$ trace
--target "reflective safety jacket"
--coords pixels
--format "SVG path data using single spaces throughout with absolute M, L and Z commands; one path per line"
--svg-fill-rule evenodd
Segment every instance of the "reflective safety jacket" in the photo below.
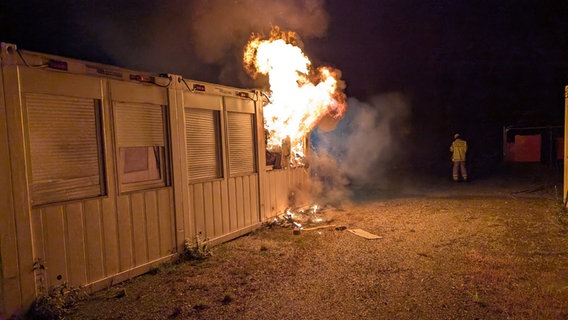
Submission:
M 466 161 L 467 143 L 466 141 L 461 139 L 457 138 L 452 143 L 450 147 L 450 152 L 452 152 L 452 161 L 456 162 L 457 161 Z

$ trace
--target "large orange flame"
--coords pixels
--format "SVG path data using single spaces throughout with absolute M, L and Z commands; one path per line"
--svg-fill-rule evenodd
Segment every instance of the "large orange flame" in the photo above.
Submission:
M 305 143 L 307 135 L 315 128 L 321 119 L 327 116 L 336 119 L 341 118 L 346 108 L 346 101 L 344 91 L 344 82 L 340 80 L 341 74 L 339 70 L 328 67 L 313 68 L 308 58 L 298 45 L 299 37 L 292 31 L 285 32 L 276 27 L 272 30 L 269 39 L 263 39 L 258 35 L 253 35 L 245 49 L 243 61 L 248 72 L 254 79 L 260 74 L 268 76 L 270 88 L 270 100 L 263 109 L 265 121 L 265 130 L 267 134 L 267 149 L 284 153 L 289 144 L 290 152 L 290 165 L 298 165 L 303 163 Z

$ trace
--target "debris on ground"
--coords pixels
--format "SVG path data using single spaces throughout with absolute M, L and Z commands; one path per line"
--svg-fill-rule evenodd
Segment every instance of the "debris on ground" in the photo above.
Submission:
M 312 205 L 295 209 L 289 208 L 282 213 L 276 216 L 273 220 L 268 223 L 268 227 L 278 226 L 292 229 L 295 235 L 299 235 L 302 230 L 309 231 L 327 228 L 334 228 L 337 230 L 345 230 L 346 227 L 328 224 L 333 221 L 324 219 L 324 213 L 326 209 L 322 208 L 317 205 Z
M 383 237 L 368 232 L 361 229 L 348 229 L 349 233 L 350 231 L 351 233 L 369 240 L 382 239 Z

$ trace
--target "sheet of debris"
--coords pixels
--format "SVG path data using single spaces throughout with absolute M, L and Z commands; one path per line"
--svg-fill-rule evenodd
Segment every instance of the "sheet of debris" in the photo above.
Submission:
M 348 229 L 349 233 L 350 231 L 351 233 L 369 240 L 382 239 L 383 237 L 368 232 L 361 229 Z

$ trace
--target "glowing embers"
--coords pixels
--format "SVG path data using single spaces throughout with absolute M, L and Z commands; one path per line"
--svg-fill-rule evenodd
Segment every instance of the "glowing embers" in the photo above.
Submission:
M 306 137 L 324 117 L 341 118 L 346 108 L 345 94 L 343 93 L 344 83 L 340 80 L 341 71 L 327 67 L 314 68 L 308 58 L 299 47 L 299 38 L 293 31 L 285 32 L 276 27 L 272 30 L 269 39 L 263 39 L 257 35 L 253 36 L 245 49 L 243 61 L 247 70 L 252 77 L 256 78 L 260 75 L 268 75 L 269 91 L 269 101 L 264 107 L 265 132 L 267 136 L 267 151 L 276 152 L 282 154 L 282 167 L 302 165 L 306 146 Z
M 275 217 L 272 221 L 268 223 L 268 227 L 278 226 L 292 229 L 295 235 L 300 234 L 301 230 L 309 231 L 329 228 L 333 228 L 336 230 L 344 230 L 347 228 L 343 226 L 338 226 L 330 223 L 333 219 L 326 219 L 324 216 L 325 209 L 323 209 L 317 205 L 308 206 L 294 210 L 288 208 L 281 214 Z

